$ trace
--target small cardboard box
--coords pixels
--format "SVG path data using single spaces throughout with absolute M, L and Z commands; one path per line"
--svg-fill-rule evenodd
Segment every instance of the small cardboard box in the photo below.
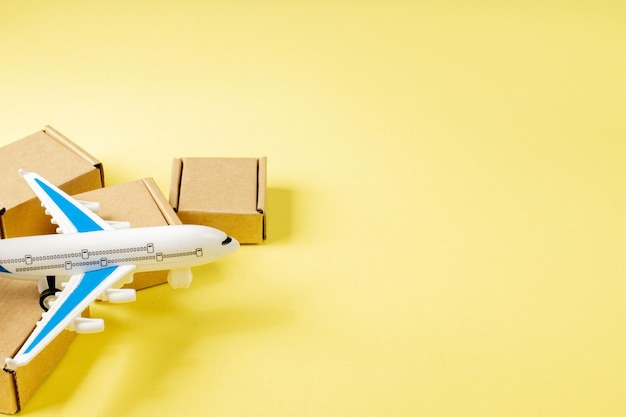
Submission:
M 152 178 L 130 182 L 75 195 L 77 199 L 101 203 L 98 215 L 105 220 L 112 221 L 129 221 L 132 228 L 177 224 L 181 224 L 181 222 Z M 167 282 L 168 271 L 156 271 L 135 273 L 133 282 L 124 286 L 138 290 Z
M 56 227 L 51 224 L 50 219 L 41 208 L 39 200 L 18 173 L 19 168 L 38 173 L 69 194 L 74 194 L 103 187 L 104 177 L 102 164 L 91 155 L 48 125 L 42 130 L 10 144 L 0 148 L 0 234 L 2 238 L 53 233 Z
M 183 158 L 173 160 L 170 194 L 170 203 L 177 212 L 182 223 L 201 224 L 217 228 L 234 237 L 241 243 L 261 243 L 266 237 L 266 214 L 265 207 L 266 185 L 266 158 Z

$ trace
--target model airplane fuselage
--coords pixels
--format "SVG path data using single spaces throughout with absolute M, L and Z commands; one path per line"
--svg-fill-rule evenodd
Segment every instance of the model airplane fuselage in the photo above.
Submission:
M 0 274 L 16 279 L 40 280 L 47 276 L 66 277 L 111 266 L 132 265 L 136 267 L 135 272 L 162 270 L 185 271 L 189 268 L 216 260 L 235 251 L 238 243 L 219 230 L 204 226 L 190 225 L 174 225 L 131 229 L 111 230 L 69 234 L 22 237 L 0 240 Z M 175 287 L 187 286 L 188 282 L 175 281 L 171 284 Z
M 191 267 L 211 262 L 236 251 L 239 246 L 238 242 L 221 231 L 210 227 L 193 225 L 181 225 L 118 229 L 98 216 L 89 207 L 98 206 L 77 201 L 35 173 L 19 171 L 52 217 L 52 222 L 59 225 L 57 231 L 61 234 L 13 238 L 0 240 L 0 276 L 38 281 L 41 293 L 40 304 L 47 311 L 18 352 L 13 357 L 5 360 L 9 368 L 15 369 L 28 363 L 64 329 L 85 333 L 100 331 L 104 328 L 103 320 L 82 317 L 81 313 L 96 299 L 114 302 L 135 301 L 135 290 L 120 287 L 132 281 L 133 273 L 144 271 L 169 270 L 168 281 L 174 288 L 187 287 L 192 281 Z M 56 283 L 62 283 L 63 289 L 59 290 Z

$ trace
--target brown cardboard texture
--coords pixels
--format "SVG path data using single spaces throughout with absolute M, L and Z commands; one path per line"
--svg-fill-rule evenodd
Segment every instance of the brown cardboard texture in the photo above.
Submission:
M 91 191 L 73 196 L 81 200 L 98 202 L 100 206 L 99 216 L 108 221 L 129 221 L 132 228 L 141 227 L 158 226 L 172 224 L 182 224 L 152 178 L 144 179 Z M 125 285 L 126 288 L 142 289 L 167 282 L 168 271 L 136 272 L 132 283 Z
M 81 200 L 92 201 L 100 203 L 99 216 L 108 221 L 129 221 L 132 227 L 143 227 L 181 223 L 152 178 L 145 179 L 82 193 L 74 196 Z M 0 361 L 13 356 L 18 350 L 32 331 L 36 323 L 41 317 L 42 311 L 39 305 L 39 294 L 36 282 L 15 280 L 1 277 L 0 282 L 0 309 L 3 313 L 0 322 Z M 68 346 L 75 336 L 74 332 L 64 331 L 29 364 L 14 371 L 3 369 L 0 373 L 0 412 L 10 414 L 18 412 L 59 362 Z M 133 282 L 126 287 L 139 289 L 167 282 L 167 271 L 135 273 Z
M 173 160 L 170 194 L 170 203 L 177 212 L 182 223 L 201 224 L 217 228 L 236 238 L 241 243 L 261 243 L 266 237 L 266 213 L 265 206 L 266 184 L 266 158 L 182 158 Z
M 15 354 L 35 327 L 35 323 L 41 318 L 42 311 L 39 305 L 39 294 L 36 282 L 15 280 L 7 278 L 0 278 L 0 311 L 2 311 L 2 320 L 0 320 L 0 360 L 3 364 L 3 368 L 0 372 L 0 413 L 15 414 L 30 399 L 40 385 L 60 361 L 76 333 L 65 330 L 32 361 L 28 365 L 18 368 L 16 372 L 4 368 L 4 359 Z M 84 315 L 88 315 L 87 310 Z
M 70 194 L 103 187 L 103 165 L 87 152 L 49 126 L 24 138 L 0 148 L 0 230 L 2 238 L 54 233 L 55 227 L 30 188 L 17 172 L 20 168 L 30 171 L 36 171 Z M 4 359 L 13 356 L 19 349 L 41 317 L 42 311 L 39 305 L 39 294 L 36 282 L 15 280 L 0 277 L 0 359 L 0 413 L 16 413 L 32 396 L 41 383 L 61 359 L 74 336 L 74 332 L 64 331 L 29 364 L 13 372 L 4 368 Z
M 55 229 L 32 191 L 18 173 L 19 168 L 29 171 L 35 171 L 69 194 L 74 194 L 103 187 L 104 182 L 102 164 L 91 155 L 48 125 L 42 130 L 17 141 L 0 148 L 0 233 L 2 238 L 53 233 Z

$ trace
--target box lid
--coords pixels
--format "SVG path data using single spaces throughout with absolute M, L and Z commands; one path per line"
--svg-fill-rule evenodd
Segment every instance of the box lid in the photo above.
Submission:
M 178 211 L 186 211 L 224 213 L 259 213 L 258 197 L 259 183 L 258 179 L 259 165 L 259 159 L 255 158 L 182 158 L 181 163 L 181 171 L 178 175 L 180 183 L 176 200 L 176 207 Z
M 95 169 L 100 170 L 101 183 L 104 184 L 102 165 L 98 160 L 50 126 L 46 126 L 44 129 L 0 148 L 0 178 L 5 179 L 0 197 L 0 213 L 33 198 L 32 191 L 22 182 L 17 173 L 20 168 L 37 172 L 53 183 L 62 185 Z

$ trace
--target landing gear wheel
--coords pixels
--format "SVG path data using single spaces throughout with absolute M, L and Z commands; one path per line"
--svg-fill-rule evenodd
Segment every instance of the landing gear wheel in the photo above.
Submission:
M 56 293 L 60 290 L 52 288 L 54 289 L 47 289 L 42 292 L 40 296 L 40 300 L 39 303 L 41 307 L 44 311 L 48 311 L 51 306 L 51 305 L 57 298 Z
M 53 301 L 56 300 L 56 293 L 60 291 L 56 287 L 56 276 L 46 276 L 45 282 L 40 281 L 39 286 L 39 290 L 41 291 L 39 304 L 44 311 L 48 311 Z

